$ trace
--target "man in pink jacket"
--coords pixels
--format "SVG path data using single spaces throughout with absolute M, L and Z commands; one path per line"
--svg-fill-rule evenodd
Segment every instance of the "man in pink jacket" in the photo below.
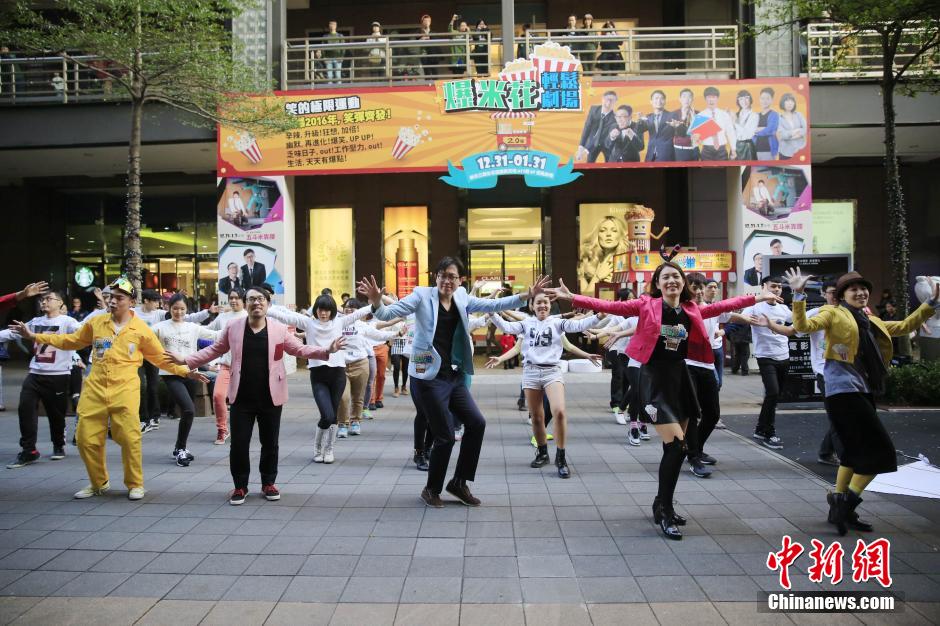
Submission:
M 288 397 L 286 373 L 283 358 L 285 353 L 309 359 L 327 360 L 330 354 L 343 348 L 346 340 L 341 337 L 332 342 L 329 348 L 305 345 L 289 331 L 287 325 L 266 317 L 271 294 L 259 286 L 247 290 L 245 301 L 249 317 L 232 321 L 214 344 L 186 358 L 167 352 L 168 356 L 180 365 L 185 364 L 194 369 L 231 351 L 231 378 L 228 390 L 228 400 L 231 406 L 230 423 L 231 436 L 230 465 L 234 485 L 229 504 L 240 505 L 245 501 L 250 473 L 249 449 L 254 423 L 257 418 L 261 446 L 259 467 L 263 494 L 267 500 L 280 500 L 280 493 L 274 483 L 277 475 L 279 430 L 282 408 Z

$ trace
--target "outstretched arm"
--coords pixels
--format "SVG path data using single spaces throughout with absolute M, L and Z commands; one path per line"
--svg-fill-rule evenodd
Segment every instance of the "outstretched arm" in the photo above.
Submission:
M 586 352 L 573 344 L 568 340 L 566 336 L 562 335 L 562 344 L 565 351 L 578 357 L 590 360 L 598 364 L 602 363 L 603 357 L 600 355 Z
M 513 347 L 502 355 L 489 358 L 485 366 L 486 368 L 491 369 L 516 356 L 521 353 L 522 341 L 516 341 Z
M 499 315 L 491 315 L 489 318 L 495 326 L 505 334 L 520 335 L 524 329 L 522 322 L 510 322 L 505 320 Z
M 563 332 L 580 333 L 598 323 L 598 319 L 596 314 L 574 320 L 568 319 L 562 320 L 561 325 Z
M 714 303 L 701 306 L 699 310 L 703 319 L 716 317 L 724 313 L 751 306 L 758 301 L 763 301 L 777 298 L 769 294 L 761 294 L 760 296 L 748 295 L 725 299 Z

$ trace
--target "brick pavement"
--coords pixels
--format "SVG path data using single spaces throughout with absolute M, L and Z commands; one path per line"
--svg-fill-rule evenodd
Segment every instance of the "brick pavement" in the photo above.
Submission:
M 149 493 L 141 503 L 126 500 L 117 446 L 108 447 L 113 491 L 104 497 L 75 502 L 70 495 L 88 482 L 74 446 L 65 461 L 48 461 L 47 425 L 40 424 L 41 462 L 19 470 L 0 469 L 0 623 L 204 623 L 461 624 L 784 623 L 927 623 L 940 621 L 940 532 L 925 518 L 876 494 L 866 494 L 865 513 L 893 546 L 894 589 L 905 593 L 904 613 L 882 616 L 758 615 L 756 601 L 761 590 L 777 590 L 777 578 L 763 563 L 784 532 L 807 544 L 813 536 L 829 542 L 838 538 L 825 521 L 825 483 L 796 465 L 730 432 L 716 431 L 709 449 L 720 461 L 712 478 L 703 481 L 684 471 L 677 490 L 677 510 L 690 518 L 683 542 L 666 541 L 651 524 L 650 511 L 661 447 L 655 437 L 638 448 L 625 445 L 625 430 L 605 411 L 606 377 L 579 374 L 569 378 L 570 438 L 568 452 L 573 478 L 561 481 L 551 467 L 531 470 L 528 427 L 515 407 L 519 370 L 477 376 L 473 392 L 489 422 L 475 492 L 485 505 L 471 510 L 451 500 L 443 510 L 427 510 L 417 497 L 426 476 L 410 463 L 412 406 L 409 397 L 389 398 L 378 419 L 364 423 L 364 436 L 339 441 L 334 465 L 312 464 L 313 408 L 305 375 L 294 375 L 281 433 L 280 503 L 259 499 L 256 473 L 246 505 L 232 508 L 225 499 L 231 486 L 226 447 L 212 446 L 213 419 L 197 418 L 190 441 L 196 460 L 189 468 L 178 468 L 170 458 L 176 423 L 164 417 L 162 429 L 145 435 L 145 474 Z M 0 461 L 14 458 L 18 434 L 15 410 L 0 414 Z M 753 410 L 759 379 L 731 379 L 725 399 Z M 793 572 L 795 589 L 827 589 L 807 581 L 805 555 Z M 5 368 L 7 406 L 15 403 L 20 374 Z M 856 538 L 851 532 L 842 543 L 850 555 Z M 838 589 L 876 588 L 843 583 Z

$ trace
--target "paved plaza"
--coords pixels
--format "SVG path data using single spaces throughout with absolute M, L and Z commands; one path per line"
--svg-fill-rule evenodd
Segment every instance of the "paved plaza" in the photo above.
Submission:
M 419 624 L 643 624 L 872 623 L 917 624 L 940 622 L 940 531 L 930 520 L 891 498 L 868 492 L 860 511 L 875 524 L 876 534 L 891 539 L 892 590 L 904 594 L 903 612 L 891 614 L 822 615 L 757 613 L 761 590 L 779 590 L 777 574 L 766 567 L 767 553 L 779 549 L 784 533 L 808 547 L 811 537 L 830 543 L 839 537 L 825 520 L 825 482 L 797 464 L 729 430 L 716 431 L 707 449 L 720 460 L 711 479 L 697 479 L 685 470 L 676 491 L 677 511 L 690 519 L 681 542 L 665 541 L 649 516 L 662 449 L 657 437 L 637 448 L 626 445 L 626 432 L 606 410 L 607 375 L 570 375 L 568 387 L 571 480 L 558 479 L 553 466 L 530 470 L 529 428 L 515 404 L 520 370 L 477 375 L 472 390 L 488 421 L 480 468 L 472 488 L 484 506 L 469 509 L 446 495 L 443 510 L 426 509 L 418 496 L 426 476 L 411 463 L 413 405 L 409 397 L 386 398 L 386 407 L 363 425 L 363 436 L 338 441 L 334 465 L 312 464 L 315 413 L 305 371 L 292 376 L 280 437 L 280 502 L 266 502 L 258 495 L 257 444 L 253 445 L 253 479 L 245 506 L 229 506 L 228 446 L 214 446 L 214 418 L 197 418 L 189 441 L 196 461 L 185 469 L 170 460 L 177 423 L 164 417 L 161 429 L 144 435 L 146 499 L 127 501 L 117 445 L 109 445 L 112 492 L 79 502 L 71 494 L 88 483 L 75 447 L 64 461 L 49 461 L 48 425 L 40 421 L 40 462 L 22 469 L 0 471 L 0 622 L 23 624 Z M 23 369 L 4 369 L 6 413 L 0 414 L 0 457 L 6 462 L 16 456 L 18 435 L 15 407 Z M 725 412 L 756 415 L 760 379 L 733 377 L 726 383 Z M 806 553 L 791 570 L 795 590 L 832 589 L 808 581 Z M 859 536 L 851 531 L 843 540 L 851 580 L 850 555 Z M 848 580 L 836 588 L 878 590 L 877 583 L 855 584 Z

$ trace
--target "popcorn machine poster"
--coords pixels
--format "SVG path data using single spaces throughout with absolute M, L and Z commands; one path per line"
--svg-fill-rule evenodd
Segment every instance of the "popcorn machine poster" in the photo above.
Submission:
M 384 284 L 390 293 L 394 293 L 399 298 L 403 298 L 412 292 L 415 286 L 428 286 L 428 223 L 426 206 L 385 206 L 383 227 L 384 233 Z
M 516 60 L 494 76 L 441 81 L 433 85 L 351 88 L 280 92 L 273 96 L 297 121 L 296 127 L 284 133 L 258 138 L 221 125 L 218 131 L 218 171 L 221 176 L 302 175 L 401 172 L 460 172 L 471 178 L 466 163 L 479 168 L 481 178 L 501 167 L 504 174 L 523 174 L 531 187 L 563 183 L 578 177 L 571 169 L 639 167 L 690 167 L 781 163 L 780 159 L 743 146 L 730 134 L 739 115 L 755 123 L 759 118 L 762 97 L 778 117 L 781 101 L 796 103 L 794 118 L 806 136 L 789 142 L 792 164 L 810 163 L 808 82 L 804 79 L 704 80 L 593 83 L 562 59 L 534 57 Z M 554 182 L 539 172 L 559 173 Z

